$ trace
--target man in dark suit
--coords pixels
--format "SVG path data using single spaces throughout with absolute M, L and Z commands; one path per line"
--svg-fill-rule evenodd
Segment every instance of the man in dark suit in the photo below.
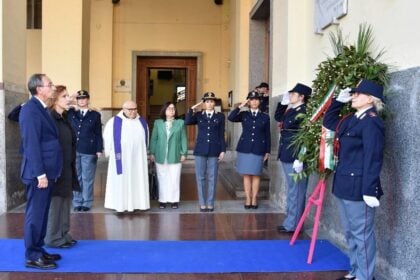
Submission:
M 53 269 L 57 267 L 55 261 L 61 259 L 60 254 L 49 254 L 43 249 L 52 189 L 57 178 L 60 176 L 63 163 L 63 157 L 61 147 L 59 143 L 58 131 L 48 111 L 46 102 L 51 98 L 55 88 L 50 79 L 44 74 L 33 74 L 28 82 L 28 88 L 32 96 L 30 100 L 22 108 L 19 117 L 22 141 L 22 151 L 23 155 L 21 169 L 21 178 L 26 187 L 27 202 L 25 216 L 24 234 L 26 265 L 28 267 L 40 269 Z

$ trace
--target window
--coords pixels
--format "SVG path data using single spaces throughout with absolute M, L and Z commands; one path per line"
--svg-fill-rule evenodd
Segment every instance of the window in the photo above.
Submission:
M 27 29 L 42 29 L 42 0 L 27 0 Z
M 186 87 L 183 85 L 179 86 L 176 86 L 177 102 L 177 103 L 181 101 L 185 100 L 186 97 L 185 94 Z

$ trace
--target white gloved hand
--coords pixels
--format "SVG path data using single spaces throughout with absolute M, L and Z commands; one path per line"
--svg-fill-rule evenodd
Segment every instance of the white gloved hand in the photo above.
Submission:
M 351 88 L 346 88 L 342 90 L 341 90 L 336 100 L 342 103 L 349 103 L 347 102 L 351 101 L 351 93 L 350 95 Z
M 281 103 L 283 105 L 288 105 L 290 101 L 289 94 L 289 92 L 287 92 L 283 94 L 283 97 Z
M 380 202 L 379 201 L 375 196 L 371 196 L 363 195 L 363 199 L 364 201 L 369 207 L 374 208 L 380 206 Z
M 303 162 L 300 161 L 296 159 L 293 163 L 293 169 L 294 169 L 296 173 L 301 173 L 303 170 Z

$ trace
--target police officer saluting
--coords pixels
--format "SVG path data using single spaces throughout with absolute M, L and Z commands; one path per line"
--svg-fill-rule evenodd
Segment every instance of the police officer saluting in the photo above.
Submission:
M 293 175 L 303 171 L 304 167 L 303 163 L 298 160 L 298 155 L 295 154 L 295 148 L 292 144 L 294 138 L 299 131 L 303 119 L 296 117 L 300 114 L 306 114 L 306 103 L 312 92 L 311 88 L 301 83 L 297 83 L 294 88 L 284 94 L 281 102 L 277 106 L 275 114 L 275 118 L 279 123 L 280 132 L 281 136 L 279 141 L 278 158 L 281 164 L 287 184 L 287 214 L 286 218 L 283 222 L 277 229 L 280 233 L 289 233 L 294 232 L 304 211 L 308 180 L 307 177 L 295 181 Z
M 68 119 L 72 126 L 76 134 L 77 140 L 76 168 L 81 189 L 81 192 L 74 192 L 73 205 L 75 211 L 88 211 L 91 209 L 93 202 L 93 191 L 97 160 L 102 155 L 103 147 L 101 116 L 98 112 L 89 108 L 89 104 L 90 96 L 88 92 L 84 90 L 77 91 L 77 97 L 76 95 L 78 110 L 70 109 L 68 113 Z
M 194 151 L 195 161 L 195 169 L 197 185 L 197 189 L 200 207 L 200 212 L 210 212 L 214 211 L 214 203 L 216 190 L 218 170 L 219 161 L 223 160 L 226 150 L 226 145 L 224 136 L 225 128 L 225 116 L 221 113 L 214 111 L 216 97 L 213 92 L 206 92 L 203 96 L 201 101 L 190 108 L 186 115 L 185 121 L 185 125 L 197 125 L 198 131 L 196 143 Z M 194 112 L 194 110 L 204 105 L 204 111 Z M 206 177 L 208 182 L 206 189 Z
M 326 112 L 323 125 L 329 129 L 336 131 L 336 145 L 338 149 L 338 162 L 334 176 L 333 193 L 336 197 L 342 224 L 349 248 L 351 271 L 338 280 L 356 279 L 361 280 L 372 280 L 374 276 L 376 245 L 374 226 L 375 208 L 380 205 L 379 199 L 383 193 L 380 182 L 380 174 L 383 160 L 384 142 L 384 125 L 378 113 L 383 107 L 383 87 L 369 80 L 362 80 L 355 89 L 343 89 Z M 355 109 L 355 113 L 340 119 L 339 114 L 344 104 L 351 101 L 351 107 Z
M 260 177 L 262 173 L 263 164 L 269 157 L 271 149 L 270 117 L 259 109 L 261 102 L 261 96 L 257 91 L 252 91 L 248 93 L 247 99 L 243 102 L 229 114 L 228 119 L 233 122 L 242 122 L 242 133 L 237 145 L 237 152 L 236 169 L 243 177 L 244 190 L 246 195 L 245 209 L 258 209 L 257 197 L 260 185 Z M 239 111 L 244 106 L 248 106 L 250 110 L 244 111 Z

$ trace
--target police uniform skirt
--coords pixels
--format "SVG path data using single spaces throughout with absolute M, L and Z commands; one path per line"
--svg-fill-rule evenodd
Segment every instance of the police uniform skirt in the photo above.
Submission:
M 255 175 L 259 176 L 262 174 L 263 164 L 263 156 L 261 155 L 257 155 L 250 153 L 243 153 L 237 152 L 236 166 L 237 172 L 243 175 Z

